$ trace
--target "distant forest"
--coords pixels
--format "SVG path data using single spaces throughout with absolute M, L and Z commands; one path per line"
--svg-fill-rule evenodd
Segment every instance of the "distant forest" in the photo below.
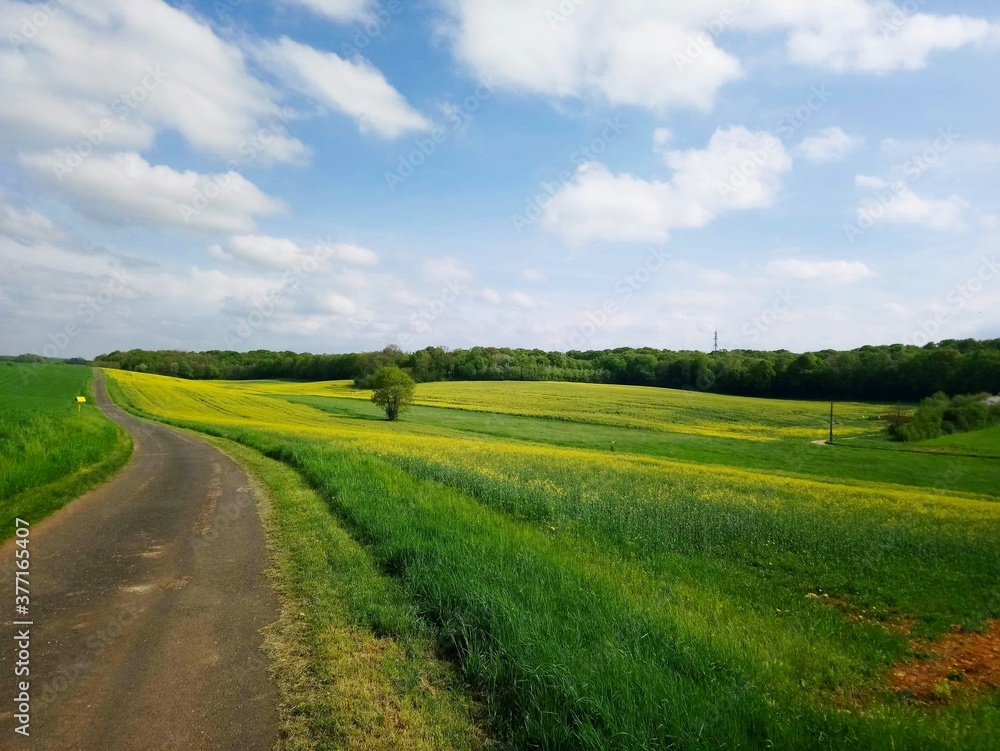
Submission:
M 947 340 L 921 347 L 909 345 L 867 346 L 852 351 L 824 351 L 800 354 L 782 350 L 771 352 L 732 350 L 711 353 L 627 348 L 598 351 L 547 352 L 536 350 L 479 347 L 451 350 L 434 346 L 408 354 L 393 345 L 375 353 L 320 355 L 260 350 L 248 352 L 115 351 L 95 358 L 94 365 L 194 379 L 278 379 L 323 380 L 353 379 L 362 387 L 380 366 L 395 364 L 411 373 L 417 381 L 468 380 L 560 381 L 621 384 L 695 390 L 734 395 L 788 398 L 914 402 L 939 392 L 950 394 L 1000 393 L 1000 339 L 984 340 Z

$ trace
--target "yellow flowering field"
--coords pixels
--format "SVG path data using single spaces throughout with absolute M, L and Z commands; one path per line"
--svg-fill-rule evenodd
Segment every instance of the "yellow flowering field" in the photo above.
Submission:
M 485 696 L 501 736 L 520 746 L 589 748 L 756 747 L 766 739 L 784 747 L 812 747 L 818 732 L 839 747 L 960 748 L 998 738 L 996 695 L 954 687 L 955 701 L 928 708 L 886 688 L 893 666 L 913 658 L 907 633 L 932 641 L 953 628 L 980 629 L 1000 615 L 1000 502 L 927 477 L 926 486 L 809 476 L 808 468 L 788 474 L 475 434 L 427 423 L 386 422 L 366 413 L 335 413 L 287 400 L 291 397 L 366 398 L 345 383 L 199 382 L 109 370 L 116 398 L 137 413 L 236 440 L 293 466 L 325 496 L 336 514 L 403 587 L 457 660 L 472 691 Z M 822 405 L 578 384 L 446 383 L 419 386 L 418 403 L 478 412 L 566 419 L 636 431 L 669 422 L 685 430 L 758 444 L 763 435 L 798 436 Z M 842 404 L 843 419 L 864 431 L 871 406 Z M 846 452 L 842 461 L 874 456 L 897 462 L 900 452 Z M 961 469 L 966 474 L 996 471 L 985 461 Z M 919 460 L 949 462 L 948 457 L 922 456 Z

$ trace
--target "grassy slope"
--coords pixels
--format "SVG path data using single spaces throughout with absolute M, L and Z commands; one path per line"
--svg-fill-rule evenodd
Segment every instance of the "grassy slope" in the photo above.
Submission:
M 392 576 L 423 617 L 434 626 L 438 643 L 453 649 L 469 682 L 483 690 L 497 725 L 515 745 L 557 748 L 759 747 L 769 741 L 784 747 L 990 748 L 998 742 L 1000 699 L 985 697 L 929 713 L 881 690 L 881 674 L 908 650 L 905 640 L 876 625 L 895 613 L 925 619 L 928 627 L 1000 616 L 999 509 L 971 498 L 871 489 L 851 489 L 722 469 L 686 467 L 648 458 L 534 446 L 490 439 L 443 438 L 423 427 L 338 419 L 217 384 L 195 384 L 120 373 L 128 399 L 175 422 L 230 437 L 294 466 L 313 484 L 383 572 Z M 855 621 L 803 595 L 809 590 L 829 592 L 857 611 Z
M 476 434 L 589 449 L 609 450 L 611 440 L 617 441 L 616 451 L 702 463 L 769 471 L 778 474 L 803 475 L 838 481 L 853 480 L 945 489 L 1000 496 L 1000 463 L 989 458 L 989 451 L 1000 455 L 1000 431 L 990 436 L 974 434 L 982 444 L 983 458 L 969 457 L 957 472 L 953 459 L 923 453 L 885 450 L 884 442 L 855 447 L 850 440 L 838 447 L 815 446 L 806 439 L 798 438 L 764 442 L 733 437 L 633 428 L 614 428 L 602 425 L 442 407 L 415 406 L 405 415 L 408 423 Z M 285 395 L 280 398 L 331 413 L 361 420 L 381 420 L 381 412 L 374 404 L 358 398 Z M 824 437 L 820 428 L 815 434 Z M 758 400 L 742 400 L 751 404 Z
M 94 404 L 90 388 L 93 372 L 90 368 L 58 365 L 31 365 L 9 363 L 0 365 L 0 540 L 13 534 L 13 520 L 19 517 L 35 523 L 88 490 L 106 481 L 125 465 L 131 455 L 132 443 L 127 433 L 105 417 Z M 78 411 L 74 398 L 79 395 L 87 396 L 88 402 Z
M 393 749 L 482 749 L 490 746 L 478 726 L 475 705 L 463 695 L 451 665 L 435 657 L 429 632 L 397 584 L 380 573 L 369 555 L 342 528 L 323 499 L 291 468 L 243 445 L 216 438 L 209 438 L 245 466 L 264 490 L 262 509 L 275 564 L 271 572 L 284 603 L 281 619 L 268 633 L 267 647 L 282 696 L 282 749 L 388 750 Z
M 955 455 L 989 457 L 1000 459 L 1000 426 L 966 433 L 959 433 L 910 445 L 913 450 Z

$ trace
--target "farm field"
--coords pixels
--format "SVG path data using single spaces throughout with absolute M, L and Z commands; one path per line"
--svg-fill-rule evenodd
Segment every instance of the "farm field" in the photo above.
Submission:
M 1000 434 L 988 431 L 954 436 L 918 445 L 889 443 L 874 416 L 894 411 L 895 407 L 865 404 L 836 404 L 835 439 L 852 452 L 848 458 L 841 453 L 818 450 L 811 442 L 828 438 L 828 403 L 752 399 L 660 389 L 582 384 L 458 382 L 419 385 L 415 407 L 406 415 L 409 424 L 571 447 L 605 450 L 616 440 L 615 451 L 766 471 L 776 474 L 833 479 L 839 482 L 867 481 L 995 495 L 1000 494 L 995 463 L 970 458 L 959 469 L 921 453 L 976 453 L 968 449 L 944 448 L 981 444 L 977 455 L 989 457 L 998 453 Z M 255 382 L 232 383 L 232 387 L 250 394 L 270 395 L 335 414 L 381 421 L 384 415 L 369 399 L 370 392 L 354 390 L 347 381 L 319 383 Z M 626 427 L 632 421 L 651 426 L 649 414 L 659 414 L 663 421 L 652 427 Z M 705 417 L 697 417 L 700 409 L 717 420 L 706 434 Z M 616 415 L 626 410 L 631 414 L 622 426 L 615 424 Z M 561 413 L 552 405 L 562 403 L 566 411 Z
M 109 478 L 126 462 L 131 452 L 131 441 L 127 434 L 106 418 L 93 403 L 89 386 L 94 372 L 88 367 L 66 365 L 3 363 L 0 367 L 0 531 L 0 540 L 13 534 L 13 521 L 17 516 L 30 522 L 37 521 L 79 495 Z M 88 400 L 78 411 L 76 396 L 86 396 Z
M 396 424 L 377 419 L 375 408 L 342 383 L 198 382 L 109 370 L 109 388 L 117 401 L 137 413 L 240 443 L 296 470 L 326 503 L 329 523 L 351 538 L 388 584 L 366 592 L 365 612 L 404 605 L 459 670 L 461 691 L 481 703 L 497 744 L 517 748 L 995 748 L 1000 742 L 1000 704 L 989 649 L 996 649 L 1000 608 L 1000 460 L 810 444 L 826 436 L 823 403 L 767 401 L 622 387 L 545 384 L 442 383 L 418 386 L 415 408 Z M 872 405 L 840 405 L 838 433 L 846 440 L 871 434 Z M 408 620 L 357 618 L 356 626 L 403 645 L 412 635 Z M 334 714 L 352 709 L 334 708 L 305 718 L 318 738 Z M 275 516 L 292 513 L 291 506 L 275 504 Z

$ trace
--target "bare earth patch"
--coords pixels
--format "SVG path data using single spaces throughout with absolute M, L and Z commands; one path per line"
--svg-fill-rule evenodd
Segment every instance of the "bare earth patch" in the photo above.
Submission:
M 918 700 L 926 702 L 946 702 L 959 692 L 973 692 L 991 688 L 1000 688 L 1000 620 L 991 620 L 983 633 L 966 633 L 957 629 L 936 642 L 915 641 L 914 645 L 929 657 L 925 659 L 914 659 L 905 664 L 899 664 L 890 671 L 889 684 L 896 692 L 908 692 Z

